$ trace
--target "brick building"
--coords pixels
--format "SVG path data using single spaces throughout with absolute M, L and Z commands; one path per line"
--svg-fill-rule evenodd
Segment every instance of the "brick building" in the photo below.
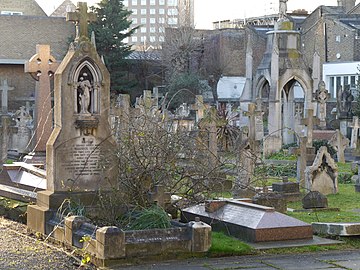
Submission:
M 1 38 L 0 49 L 0 84 L 6 78 L 9 85 L 15 88 L 9 94 L 9 111 L 16 111 L 27 102 L 34 103 L 35 80 L 28 74 L 24 73 L 24 63 L 32 57 L 36 52 L 36 44 L 49 44 L 51 47 L 51 52 L 57 61 L 61 61 L 66 54 L 71 36 L 75 35 L 74 24 L 65 21 L 65 18 L 55 17 L 48 17 L 45 13 L 34 0 L 20 0 L 10 1 L 0 0 L 0 11 L 11 11 L 19 15 L 0 15 L 0 34 Z

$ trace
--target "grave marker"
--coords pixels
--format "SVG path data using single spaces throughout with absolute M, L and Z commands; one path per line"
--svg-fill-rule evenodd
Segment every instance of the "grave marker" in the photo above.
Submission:
M 0 84 L 0 89 L 2 92 L 2 112 L 3 114 L 7 114 L 8 110 L 8 91 L 14 90 L 14 87 L 10 87 L 8 84 L 7 79 L 4 79 L 2 82 L 1 86 Z
M 351 137 L 350 148 L 356 149 L 357 147 L 357 143 L 359 131 L 360 124 L 359 126 L 359 120 L 357 116 L 353 116 L 353 119 L 352 124 L 351 124 L 348 126 L 352 128 Z
M 302 119 L 301 124 L 305 125 L 307 129 L 306 133 L 307 139 L 307 147 L 312 147 L 313 141 L 313 135 L 314 125 L 318 125 L 320 124 L 320 120 L 317 117 L 313 116 L 313 109 L 307 109 L 307 118 Z
M 34 152 L 46 152 L 46 144 L 52 131 L 52 118 L 51 97 L 50 80 L 59 65 L 50 53 L 50 45 L 37 45 L 36 47 L 36 53 L 30 60 L 25 63 L 25 72 L 31 74 L 37 80 L 35 94 L 35 129 L 36 127 L 35 136 L 35 145 Z

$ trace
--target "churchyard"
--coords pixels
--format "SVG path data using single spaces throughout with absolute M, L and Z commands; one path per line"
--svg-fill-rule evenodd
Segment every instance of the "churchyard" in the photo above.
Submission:
M 292 67 L 285 70 L 279 63 L 286 53 L 296 67 L 303 65 L 294 51 L 299 37 L 291 22 L 282 15 L 277 24 L 278 29 L 268 35 L 273 50 L 269 61 L 269 54 L 264 56 L 264 62 L 271 61 L 272 78 L 281 71 L 292 76 L 282 86 L 287 99 L 279 101 L 280 90 L 271 85 L 271 100 L 247 93 L 248 97 L 236 105 L 228 103 L 221 107 L 206 101 L 203 95 L 193 95 L 191 103 L 181 103 L 175 110 L 170 109 L 172 99 L 158 89 L 146 90 L 131 104 L 129 94 L 110 95 L 110 74 L 96 48 L 94 39 L 88 36 L 88 23 L 95 21 L 95 14 L 89 13 L 86 3 L 79 2 L 77 11 L 68 13 L 67 19 L 76 23 L 77 31 L 64 59 L 58 63 L 52 55 L 49 45 L 38 45 L 34 50 L 34 55 L 25 65 L 25 72 L 37 79 L 35 107 L 22 107 L 12 115 L 7 112 L 7 91 L 13 91 L 5 79 L 1 84 L 2 102 L 0 153 L 2 170 L 0 177 L 0 215 L 25 222 L 31 234 L 76 250 L 82 254 L 85 264 L 91 262 L 99 266 L 128 262 L 140 257 L 144 259 L 253 254 L 259 249 L 277 247 L 301 246 L 305 249 L 320 245 L 324 249 L 359 247 L 358 240 L 354 240 L 360 233 L 360 220 L 359 135 L 359 123 L 351 108 L 354 98 L 347 88 L 338 96 L 337 106 L 332 123 L 338 124 L 335 128 L 327 122 L 326 103 L 329 95 L 325 83 Z M 312 87 L 301 102 L 295 103 L 293 89 L 288 84 L 300 75 Z M 50 88 L 54 84 L 54 110 L 52 110 Z M 14 158 L 14 152 L 21 153 L 21 160 Z M 267 73 L 259 68 L 256 76 Z

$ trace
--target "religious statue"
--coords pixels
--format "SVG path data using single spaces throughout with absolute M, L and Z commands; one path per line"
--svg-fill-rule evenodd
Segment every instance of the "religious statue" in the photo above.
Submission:
M 80 81 L 78 84 L 79 94 L 79 99 L 80 113 L 84 114 L 88 114 L 90 113 L 89 110 L 91 95 L 92 88 L 91 84 L 89 80 L 84 80 L 83 76 L 82 78 L 81 76 Z
M 352 117 L 352 103 L 354 99 L 354 97 L 351 92 L 349 84 L 344 87 L 344 90 L 341 86 L 337 94 L 337 102 L 338 116 L 343 117 Z
M 279 12 L 280 18 L 284 18 L 286 14 L 287 10 L 287 1 L 289 0 L 280 0 L 279 3 Z
M 329 98 L 330 95 L 328 91 L 326 90 L 324 81 L 320 81 L 318 87 L 318 88 L 315 93 L 315 97 L 318 103 L 318 117 L 320 120 L 320 125 L 321 127 L 325 127 L 326 125 L 326 103 Z
M 19 127 L 25 127 L 30 124 L 30 123 L 32 120 L 32 118 L 26 110 L 24 106 L 21 106 L 20 109 L 15 112 L 14 117 L 14 118 L 16 122 L 16 126 Z

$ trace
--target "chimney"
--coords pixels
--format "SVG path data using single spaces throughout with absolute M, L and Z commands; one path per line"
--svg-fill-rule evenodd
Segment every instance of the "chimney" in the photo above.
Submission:
M 345 13 L 348 13 L 354 6 L 355 8 L 355 4 L 356 0 L 337 0 L 338 4 L 338 6 L 342 6 L 344 9 Z

